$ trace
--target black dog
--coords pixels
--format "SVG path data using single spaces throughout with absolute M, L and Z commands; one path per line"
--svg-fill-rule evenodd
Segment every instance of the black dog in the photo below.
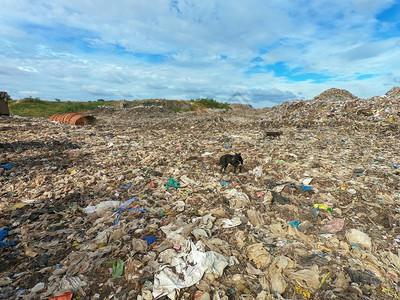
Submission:
M 240 153 L 237 153 L 234 155 L 227 154 L 222 156 L 219 161 L 219 165 L 221 166 L 221 172 L 226 170 L 226 169 L 229 163 L 230 164 L 234 167 L 234 173 L 235 173 L 238 166 L 239 166 L 240 172 L 242 171 L 243 161 L 243 160 Z

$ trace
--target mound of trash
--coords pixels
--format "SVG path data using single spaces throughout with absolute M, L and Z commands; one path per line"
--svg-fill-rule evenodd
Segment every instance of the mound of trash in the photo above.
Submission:
M 187 111 L 191 109 L 195 110 L 196 106 L 192 103 L 190 101 L 178 100 L 154 99 L 149 99 L 145 100 L 137 100 L 131 101 L 123 100 L 114 102 L 114 107 L 121 108 L 132 109 L 132 108 L 136 109 L 145 110 L 144 109 L 172 111 Z
M 176 113 L 155 108 L 102 108 L 95 111 L 96 125 L 78 126 L 12 116 L 0 117 L 0 299 L 214 299 L 399 299 L 400 245 L 399 131 L 395 100 L 398 95 L 395 89 L 389 95 L 369 99 L 292 101 L 269 109 L 266 114 L 246 109 L 241 117 L 230 112 L 216 114 Z M 221 155 L 241 153 L 243 167 L 235 172 L 232 164 L 223 173 L 218 163 Z M 356 115 L 360 109 L 370 109 L 373 115 Z
M 320 100 L 324 101 L 331 100 L 353 100 L 360 99 L 348 91 L 343 89 L 332 88 L 323 92 L 319 95 L 315 97 L 314 98 L 315 101 Z
M 400 116 L 400 87 L 395 87 L 385 94 L 380 96 L 376 96 L 365 99 L 358 98 L 346 90 L 330 89 L 322 93 L 312 100 L 297 100 L 286 102 L 278 106 L 268 108 L 265 112 L 265 119 L 272 123 L 276 126 L 317 127 L 324 123 L 329 126 L 336 126 L 340 124 L 349 122 L 354 125 L 362 126 L 362 122 L 368 120 L 368 126 L 381 126 L 382 121 L 386 123 L 385 127 L 396 127 L 389 130 L 398 130 L 397 122 L 393 123 Z
M 400 98 L 400 87 L 394 87 L 388 91 L 385 95 L 389 98 L 393 98 L 399 100 Z

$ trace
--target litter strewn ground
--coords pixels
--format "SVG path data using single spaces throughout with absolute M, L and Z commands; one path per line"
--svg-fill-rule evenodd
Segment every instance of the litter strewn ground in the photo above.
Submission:
M 399 299 L 400 261 L 400 194 L 399 89 L 394 88 L 387 95 L 361 100 L 337 89 L 309 101 L 295 101 L 262 110 L 238 109 L 229 112 L 173 113 L 162 108 L 104 108 L 92 113 L 99 122 L 94 126 L 74 126 L 50 122 L 46 119 L 0 117 L 0 299 L 62 299 L 121 299 Z M 244 163 L 242 171 L 234 173 L 231 164 L 223 174 L 217 164 L 221 155 L 241 153 Z

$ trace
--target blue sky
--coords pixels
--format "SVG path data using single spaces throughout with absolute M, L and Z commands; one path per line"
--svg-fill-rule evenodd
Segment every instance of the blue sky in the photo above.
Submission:
M 345 89 L 362 98 L 384 94 L 391 88 L 400 84 L 400 1 L 386 0 L 268 0 L 229 1 L 193 0 L 118 0 L 108 1 L 70 0 L 66 1 L 0 0 L 0 89 L 8 92 L 14 100 L 29 96 L 50 100 L 59 99 L 77 101 L 96 100 L 100 98 L 109 100 L 158 98 L 175 99 L 187 99 L 209 97 L 222 101 L 246 103 L 258 107 L 272 106 L 288 100 L 309 99 L 332 87 Z

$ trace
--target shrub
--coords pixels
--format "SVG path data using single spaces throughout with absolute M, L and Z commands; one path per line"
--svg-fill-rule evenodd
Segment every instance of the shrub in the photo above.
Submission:
M 66 106 L 65 109 L 66 112 L 77 112 L 86 108 L 84 103 L 78 102 L 74 102 L 68 101 Z
M 171 107 L 171 109 L 170 110 L 174 112 L 180 112 L 183 110 L 181 108 L 177 107 Z
M 203 105 L 204 107 L 211 108 L 225 109 L 227 112 L 230 108 L 230 107 L 228 103 L 221 103 L 216 101 L 216 100 L 209 98 L 200 98 L 202 99 L 191 100 L 191 101 L 199 103 Z

